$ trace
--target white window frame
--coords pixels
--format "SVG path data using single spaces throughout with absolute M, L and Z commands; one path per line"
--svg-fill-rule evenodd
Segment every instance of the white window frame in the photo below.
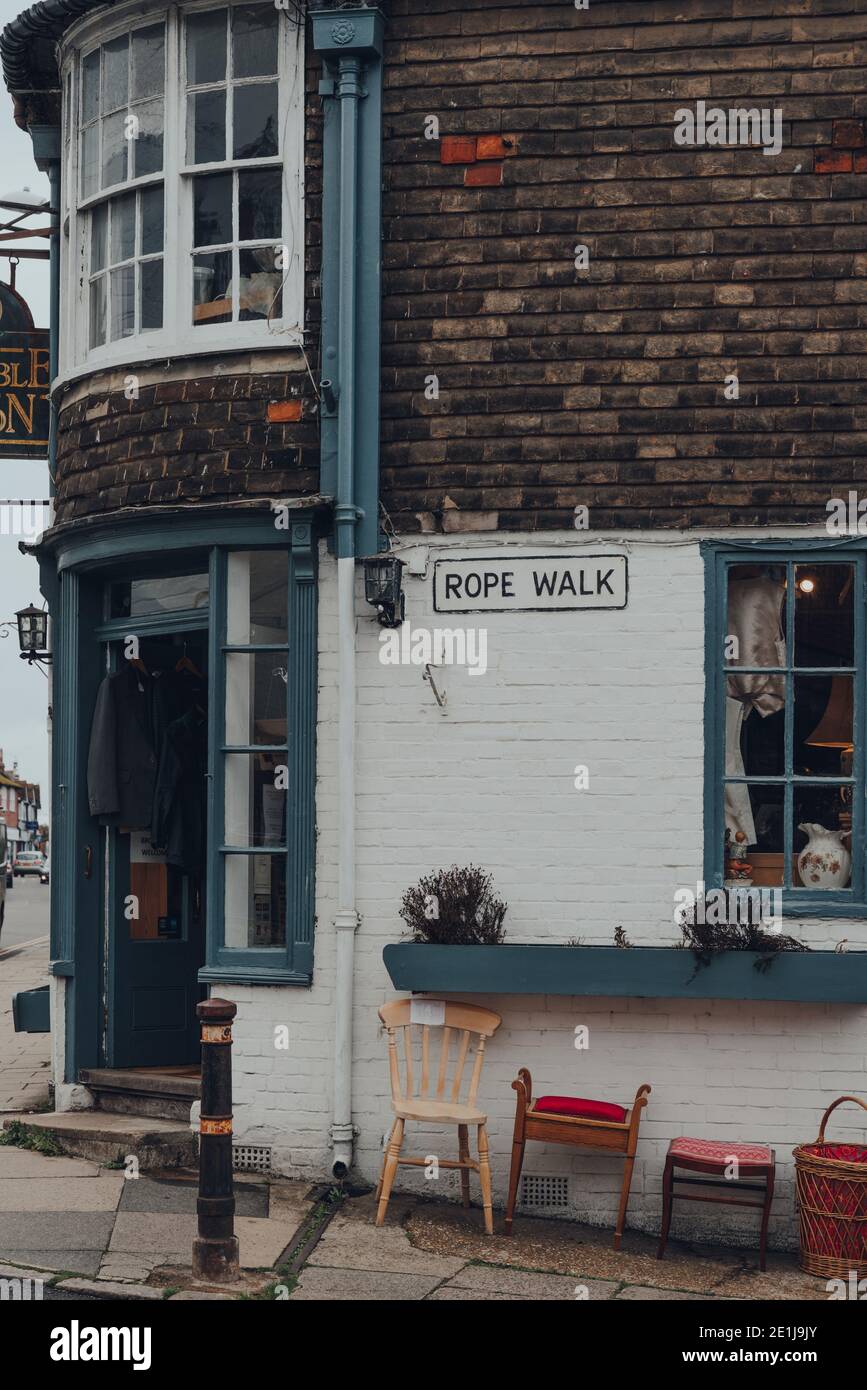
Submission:
M 260 0 L 192 0 L 188 3 L 163 4 L 144 15 L 138 0 L 82 21 L 70 30 L 61 51 L 61 88 L 72 95 L 71 139 L 66 150 L 62 173 L 64 219 L 61 243 L 61 284 L 60 381 L 101 369 L 178 357 L 302 345 L 304 314 L 304 28 L 294 22 L 290 11 L 278 10 L 278 120 L 281 145 L 277 158 L 244 160 L 241 169 L 282 168 L 282 232 L 290 256 L 284 275 L 281 319 L 193 324 L 193 179 L 197 175 L 236 168 L 234 160 L 196 166 L 186 163 L 186 66 L 183 22 L 185 15 L 262 4 Z M 165 122 L 162 171 L 126 181 L 85 200 L 80 197 L 80 64 L 89 53 L 118 36 L 161 23 L 166 23 Z M 101 202 L 160 183 L 164 186 L 164 284 L 162 329 L 141 332 L 113 342 L 98 346 L 89 350 L 90 210 Z

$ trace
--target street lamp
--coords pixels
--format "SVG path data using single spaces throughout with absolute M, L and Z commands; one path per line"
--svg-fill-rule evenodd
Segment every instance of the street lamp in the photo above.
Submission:
M 382 626 L 393 628 L 400 627 L 404 619 L 405 608 L 402 590 L 402 576 L 403 562 L 389 552 L 364 559 L 365 595 L 366 601 L 377 608 L 379 621 Z
M 16 613 L 21 658 L 28 661 L 31 665 L 35 661 L 50 662 L 52 657 L 48 650 L 48 612 L 31 605 Z

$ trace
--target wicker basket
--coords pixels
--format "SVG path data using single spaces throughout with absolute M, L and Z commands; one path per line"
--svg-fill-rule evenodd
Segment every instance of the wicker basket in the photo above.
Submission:
M 829 1106 L 822 1118 L 819 1134 L 815 1143 L 799 1146 L 794 1150 L 800 1230 L 800 1266 L 806 1272 L 826 1278 L 843 1277 L 854 1270 L 859 1278 L 867 1277 L 867 1146 L 835 1144 L 825 1140 L 825 1126 L 830 1115 L 842 1102 L 851 1101 L 867 1111 L 867 1102 L 853 1096 L 843 1096 Z

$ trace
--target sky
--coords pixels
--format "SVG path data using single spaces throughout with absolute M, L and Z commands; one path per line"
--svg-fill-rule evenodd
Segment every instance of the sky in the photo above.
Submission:
M 11 620 L 14 626 L 0 642 L 0 743 L 7 768 L 17 762 L 20 775 L 41 785 L 43 808 L 39 819 L 45 820 L 49 800 L 47 720 L 47 679 L 39 668 L 20 660 L 14 612 L 32 603 L 41 608 L 44 603 L 38 587 L 38 568 L 35 559 L 19 554 L 19 535 L 1 533 L 12 528 L 12 519 L 22 516 L 18 508 L 7 509 L 9 521 L 0 531 L 0 624 Z M 0 197 L 27 187 L 31 192 L 48 196 L 48 180 L 33 165 L 31 138 L 14 123 L 12 100 L 0 82 Z M 0 459 L 0 503 L 11 498 L 40 499 L 48 497 L 48 473 L 46 461 Z M 47 261 L 19 261 L 16 287 L 30 305 L 36 327 L 47 328 L 49 320 L 49 277 Z M 0 0 L 0 28 L 28 6 L 21 0 Z M 0 277 L 9 282 L 9 260 L 0 256 Z M 48 247 L 46 239 L 22 240 L 21 246 Z M 16 215 L 0 209 L 0 221 L 5 223 Z M 33 225 L 44 224 L 44 218 L 33 218 Z M 29 522 L 29 508 L 24 519 Z

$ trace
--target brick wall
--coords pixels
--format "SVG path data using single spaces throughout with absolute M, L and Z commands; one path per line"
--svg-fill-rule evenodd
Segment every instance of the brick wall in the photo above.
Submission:
M 594 525 L 643 526 L 814 521 L 841 487 L 867 483 L 865 130 L 866 0 L 661 0 L 621 4 L 592 0 L 586 12 L 560 0 L 508 6 L 485 0 L 395 0 L 388 32 L 385 118 L 384 501 L 404 530 L 455 528 L 454 507 L 468 514 L 463 524 L 510 529 L 562 527 L 575 504 L 591 505 Z M 674 112 L 701 99 L 710 105 L 781 108 L 784 124 L 783 151 L 676 147 Z M 513 145 L 472 159 L 475 136 L 511 136 Z M 723 378 L 734 371 L 740 377 L 740 401 L 723 399 Z M 576 272 L 572 253 L 579 242 L 590 248 L 590 270 Z M 440 400 L 425 400 L 425 377 L 439 376 Z M 439 117 L 441 141 L 425 139 L 425 119 Z
M 674 891 L 702 879 L 703 583 L 698 543 L 673 534 L 631 541 L 629 606 L 617 612 L 480 614 L 488 635 L 488 672 L 480 678 L 452 668 L 436 672 L 449 703 L 443 715 L 419 667 L 381 665 L 378 626 L 358 595 L 357 876 L 361 926 L 356 937 L 353 1119 L 358 1128 L 357 1163 L 360 1176 L 375 1182 L 390 1114 L 387 1058 L 375 1011 L 393 993 L 382 962 L 383 946 L 401 936 L 400 897 L 425 871 L 471 860 L 487 868 L 508 905 L 508 940 L 612 944 L 614 928 L 623 923 L 633 944 L 674 945 Z M 657 1229 L 662 1163 L 669 1138 L 682 1134 L 770 1141 L 777 1150 L 780 1177 L 771 1237 L 776 1245 L 794 1242 L 791 1148 L 815 1135 L 822 1109 L 840 1093 L 864 1094 L 867 1009 L 849 1005 L 509 996 L 484 996 L 505 1020 L 488 1053 L 481 1095 L 490 1112 L 496 1200 L 505 1201 L 514 1100 L 510 1083 L 520 1065 L 530 1066 L 536 1089 L 628 1101 L 644 1080 L 654 1087 L 643 1129 L 630 1218 L 636 1226 Z M 312 989 L 219 988 L 240 1002 L 234 1054 L 237 1140 L 272 1144 L 278 1170 L 321 1180 L 330 1170 L 337 830 L 336 564 L 324 550 L 320 558 L 316 932 Z M 531 1146 L 526 1171 L 572 1174 L 571 1215 L 611 1223 L 622 1171 L 614 1160 Z M 851 950 L 867 948 L 867 923 L 813 920 L 786 924 L 810 945 L 827 949 L 846 936 Z M 678 1217 L 678 1229 L 721 1239 L 755 1229 L 752 1215 L 711 1219 L 699 1208 Z M 432 567 L 424 577 L 406 577 L 407 609 L 413 628 L 450 625 L 432 612 Z M 434 538 L 429 558 L 491 552 L 466 538 Z M 444 1155 L 448 1135 L 410 1126 L 415 1153 Z M 509 542 L 537 554 L 551 543 L 576 547 L 575 532 L 535 539 L 528 533 Z M 842 1112 L 840 1133 L 854 1141 L 863 1128 L 856 1116 Z M 578 792 L 572 784 L 578 762 L 590 768 L 590 789 Z M 590 1025 L 590 1050 L 574 1050 L 575 1025 Z M 274 1026 L 289 1026 L 289 1049 L 274 1048 Z M 444 1174 L 432 1191 L 457 1195 L 452 1179 Z M 425 1181 L 401 1169 L 400 1187 Z

